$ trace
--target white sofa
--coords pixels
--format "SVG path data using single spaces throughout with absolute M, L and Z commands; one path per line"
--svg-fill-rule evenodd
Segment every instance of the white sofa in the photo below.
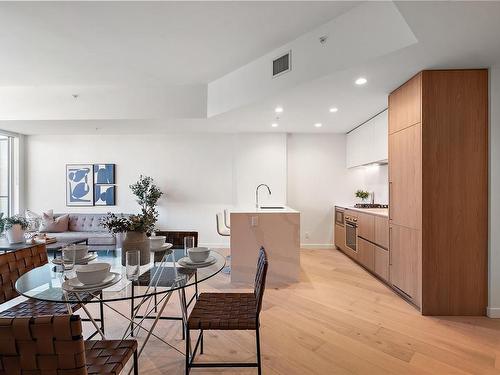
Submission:
M 92 250 L 115 250 L 117 246 L 116 238 L 103 227 L 100 224 L 102 218 L 106 216 L 106 214 L 76 213 L 69 213 L 69 219 L 68 230 L 64 232 L 48 232 L 47 235 L 58 239 L 77 238 L 88 238 L 88 244 Z M 54 217 L 58 217 L 64 214 L 55 214 Z

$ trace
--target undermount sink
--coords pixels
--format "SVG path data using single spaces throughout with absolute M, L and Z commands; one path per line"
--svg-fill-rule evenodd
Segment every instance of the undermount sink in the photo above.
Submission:
M 281 206 L 261 206 L 260 209 L 285 209 L 285 207 Z

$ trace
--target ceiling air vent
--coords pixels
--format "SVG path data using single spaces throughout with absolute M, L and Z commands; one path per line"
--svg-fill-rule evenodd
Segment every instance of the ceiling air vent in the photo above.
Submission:
M 291 51 L 290 51 L 285 54 L 280 56 L 273 60 L 273 78 L 281 75 L 291 70 Z

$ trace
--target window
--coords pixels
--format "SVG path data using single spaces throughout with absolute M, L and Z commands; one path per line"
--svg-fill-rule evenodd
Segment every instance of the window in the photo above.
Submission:
M 13 141 L 12 137 L 0 135 L 0 212 L 4 214 L 4 216 L 8 216 L 12 215 L 12 174 L 13 158 L 12 160 L 13 150 Z

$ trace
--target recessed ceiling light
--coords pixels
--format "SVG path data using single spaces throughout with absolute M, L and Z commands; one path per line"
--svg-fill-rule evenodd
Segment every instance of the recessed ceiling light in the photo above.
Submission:
M 360 78 L 356 79 L 355 84 L 359 85 L 363 85 L 367 83 L 367 79 L 363 77 L 358 77 Z
M 320 123 L 315 123 L 314 126 L 318 128 L 322 127 L 322 124 Z
M 283 108 L 281 107 L 276 107 L 275 110 L 276 113 L 282 113 L 283 112 Z
M 333 107 L 329 109 L 329 112 L 331 113 L 335 113 L 339 110 L 337 109 L 339 108 Z
M 270 125 L 274 128 L 278 127 L 280 125 L 277 123 L 273 123 Z

